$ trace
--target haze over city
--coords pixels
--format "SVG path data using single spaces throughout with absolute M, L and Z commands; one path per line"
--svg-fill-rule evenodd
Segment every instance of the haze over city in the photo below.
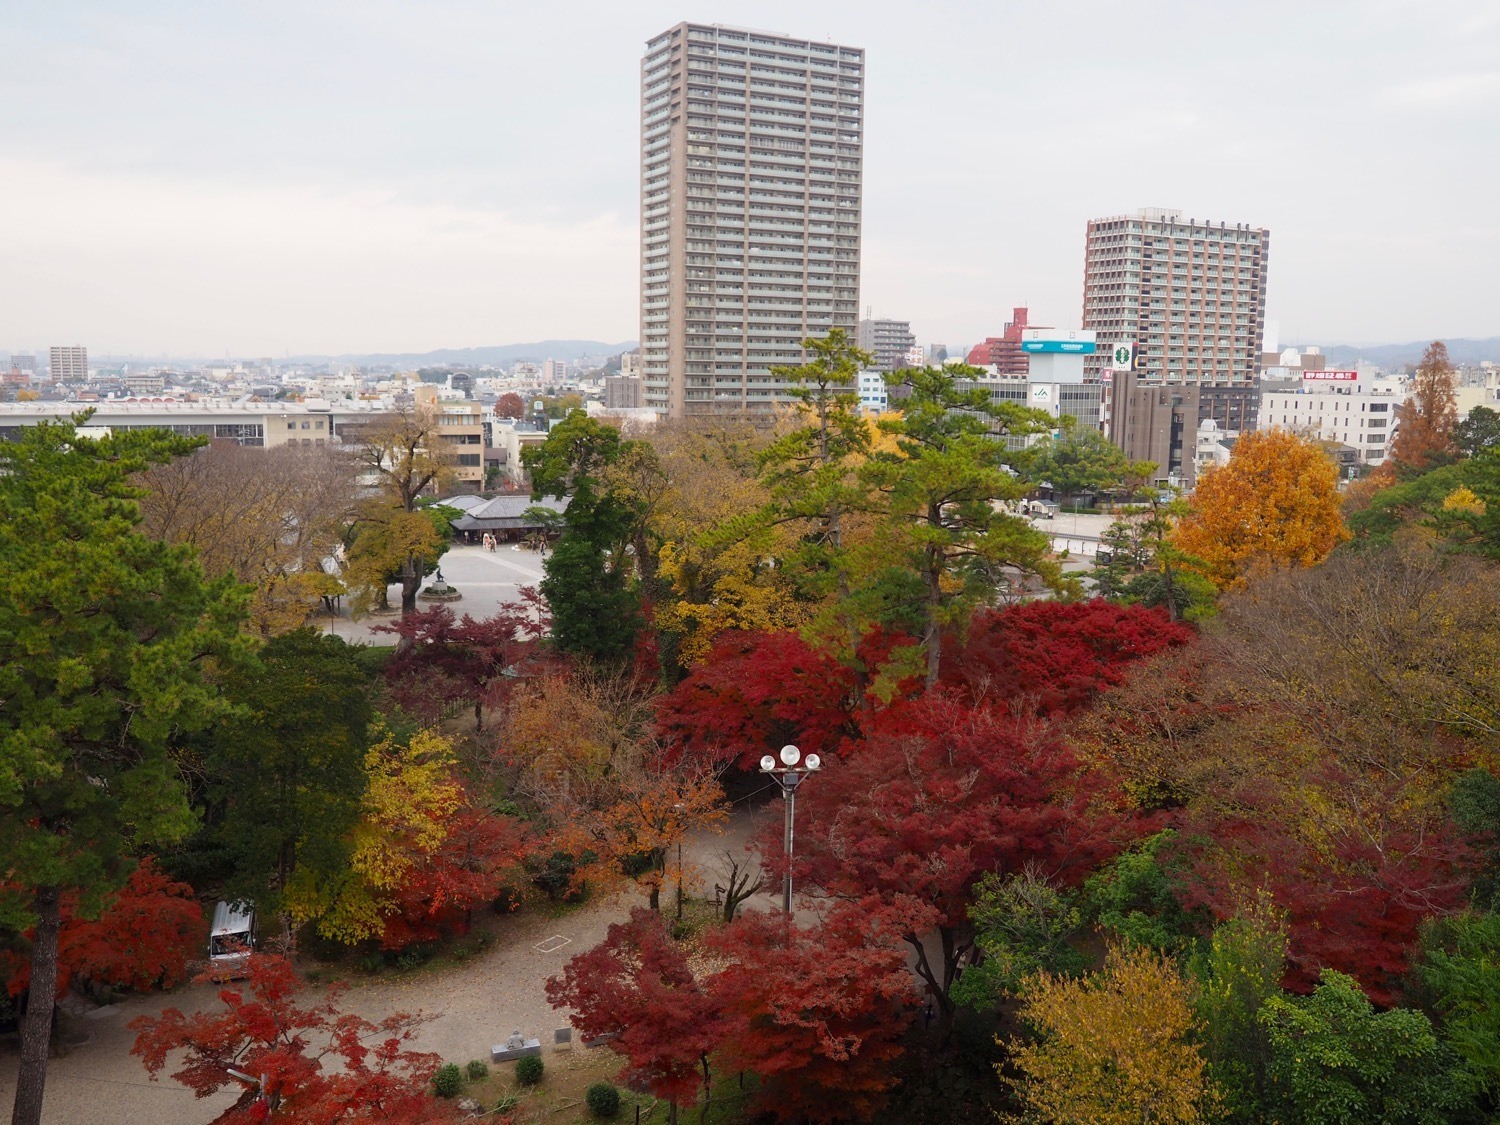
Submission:
M 1048 323 L 1078 323 L 1085 221 L 1150 205 L 1273 231 L 1267 315 L 1287 341 L 1361 343 L 1496 333 L 1490 270 L 1500 237 L 1490 206 L 1500 156 L 1491 139 L 1500 120 L 1500 4 L 1475 1 L 1434 6 L 1400 2 L 1206 7 L 1171 3 L 1026 6 L 734 3 L 687 13 L 670 5 L 257 5 L 253 10 L 171 3 L 7 4 L 0 23 L 13 63 L 0 78 L 0 167 L 8 206 L 0 210 L 0 347 L 83 340 L 97 353 L 257 355 L 462 347 L 548 337 L 626 340 L 638 335 L 639 69 L 645 39 L 685 16 L 863 46 L 868 56 L 861 307 L 910 320 L 922 340 L 967 343 L 995 332 L 1012 305 L 1027 304 Z

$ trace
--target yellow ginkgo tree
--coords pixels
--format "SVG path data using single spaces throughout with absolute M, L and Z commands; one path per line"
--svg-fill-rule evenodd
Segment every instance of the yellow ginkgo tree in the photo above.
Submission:
M 301 868 L 294 872 L 287 889 L 287 910 L 298 925 L 313 922 L 321 936 L 350 945 L 381 934 L 387 918 L 397 910 L 396 894 L 419 864 L 437 853 L 447 839 L 454 818 L 464 803 L 464 791 L 457 778 L 453 744 L 436 730 L 421 730 L 404 739 L 385 728 L 365 756 L 366 783 L 361 819 L 352 831 L 350 865 L 336 877 L 317 882 Z

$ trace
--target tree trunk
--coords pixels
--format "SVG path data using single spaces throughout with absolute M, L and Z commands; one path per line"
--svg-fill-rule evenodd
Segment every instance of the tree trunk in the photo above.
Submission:
M 417 598 L 422 578 L 421 567 L 415 559 L 408 558 L 403 565 L 400 582 L 402 589 L 401 616 L 404 617 L 417 612 Z
M 37 887 L 34 898 L 34 909 L 38 918 L 31 956 L 31 973 L 28 1002 L 22 1028 L 22 1048 L 11 1125 L 40 1125 L 47 1065 L 51 1040 L 58 970 L 58 951 L 60 927 L 60 888 L 56 886 Z
M 938 684 L 941 662 L 941 626 L 940 615 L 942 600 L 940 560 L 934 548 L 928 547 L 927 552 L 926 579 L 928 603 L 923 638 L 927 651 L 926 687 L 930 688 Z

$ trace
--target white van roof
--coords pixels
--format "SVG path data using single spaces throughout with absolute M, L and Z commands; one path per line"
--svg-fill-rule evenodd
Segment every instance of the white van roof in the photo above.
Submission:
M 212 921 L 211 936 L 216 936 L 248 933 L 252 930 L 254 912 L 252 904 L 244 902 L 231 903 L 220 901 L 215 905 Z

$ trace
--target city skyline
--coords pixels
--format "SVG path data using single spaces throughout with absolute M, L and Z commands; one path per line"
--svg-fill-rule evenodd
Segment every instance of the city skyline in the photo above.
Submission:
M 869 62 L 861 312 L 911 321 L 920 341 L 965 345 L 998 333 L 1012 306 L 1028 305 L 1041 323 L 1079 324 L 1087 219 L 1159 205 L 1201 219 L 1244 221 L 1275 230 L 1278 247 L 1266 312 L 1284 339 L 1335 344 L 1497 334 L 1485 276 L 1500 239 L 1485 193 L 1500 156 L 1484 143 L 1500 114 L 1500 7 L 1472 1 L 1430 9 L 1407 3 L 1260 5 L 1247 15 L 1172 4 L 985 13 L 937 4 L 914 19 L 909 8 L 731 3 L 705 14 L 662 3 L 514 14 L 478 4 L 307 9 L 276 4 L 233 14 L 177 4 L 8 5 L 0 26 L 20 62 L 0 78 L 6 209 L 0 220 L 0 348 L 81 342 L 93 353 L 259 354 L 418 351 L 548 337 L 635 338 L 638 306 L 639 58 L 647 38 L 686 17 L 861 45 Z

